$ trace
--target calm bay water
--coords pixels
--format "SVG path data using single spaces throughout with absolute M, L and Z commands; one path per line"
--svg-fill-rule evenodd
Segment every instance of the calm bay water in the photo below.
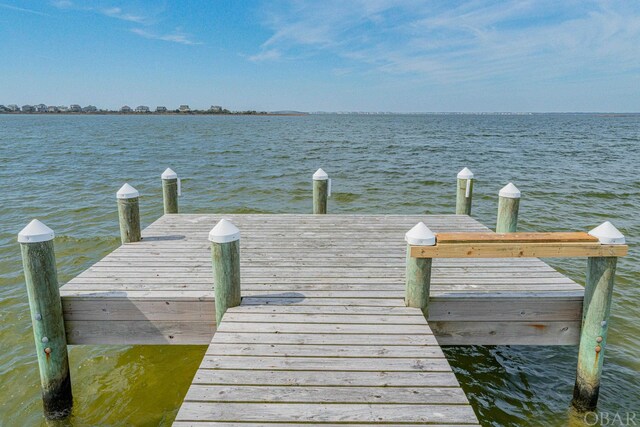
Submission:
M 17 232 L 35 216 L 57 231 L 55 243 L 61 284 L 71 279 L 119 245 L 115 192 L 126 180 L 140 190 L 143 227 L 163 214 L 159 174 L 169 165 L 183 178 L 182 212 L 307 213 L 311 210 L 310 176 L 320 166 L 333 177 L 332 213 L 453 213 L 455 201 L 455 174 L 466 165 L 476 174 L 473 216 L 493 228 L 499 188 L 512 180 L 523 193 L 520 214 L 521 231 L 587 230 L 609 219 L 629 238 L 631 254 L 619 262 L 599 410 L 612 414 L 635 412 L 640 426 L 640 289 L 640 254 L 635 243 L 640 235 L 638 216 L 640 205 L 640 115 L 543 115 L 521 116 L 475 115 L 245 117 L 105 116 L 0 116 L 0 185 L 3 195 L 0 210 L 0 426 L 43 425 L 39 381 L 17 237 Z M 130 346 L 77 346 L 69 349 L 76 408 L 69 425 L 170 425 L 206 347 Z M 450 347 L 445 351 L 483 424 L 497 426 L 539 426 L 588 425 L 569 412 L 578 348 L 572 347 Z M 583 284 L 585 260 L 549 260 L 552 265 Z

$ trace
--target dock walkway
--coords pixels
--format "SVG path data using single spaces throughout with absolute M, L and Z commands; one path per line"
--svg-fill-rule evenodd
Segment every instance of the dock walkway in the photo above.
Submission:
M 415 424 L 478 425 L 475 415 L 420 310 L 398 307 L 299 306 L 247 306 L 230 309 L 216 333 L 173 425 L 182 426 L 207 421 L 213 425 L 243 423 L 294 423 Z
M 421 220 L 434 232 L 459 231 L 489 231 L 486 227 L 466 215 L 420 216 L 384 215 L 164 215 L 143 232 L 143 242 L 124 245 L 60 289 L 69 344 L 103 343 L 134 344 L 210 344 L 177 417 L 176 425 L 209 425 L 309 423 L 475 425 L 479 424 L 438 344 L 575 344 L 578 340 L 583 293 L 583 288 L 537 259 L 434 259 L 429 324 L 420 310 L 404 307 L 405 246 L 404 233 Z M 232 220 L 241 231 L 241 267 L 242 305 L 228 310 L 216 332 L 208 232 L 222 217 Z

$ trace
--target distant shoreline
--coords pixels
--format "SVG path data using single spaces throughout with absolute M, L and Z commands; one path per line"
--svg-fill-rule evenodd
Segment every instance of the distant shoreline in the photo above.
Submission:
M 638 116 L 640 112 L 523 112 L 517 112 L 513 113 L 507 112 L 393 112 L 277 112 L 226 112 L 226 113 L 203 111 L 179 112 L 172 111 L 164 112 L 131 112 L 109 111 L 83 112 L 33 112 L 11 111 L 0 111 L 0 115 L 44 115 L 48 116 L 65 115 L 72 115 L 76 116 L 91 115 L 128 116 L 307 116 L 312 115 L 316 116 L 320 115 L 385 116 L 397 115 L 408 116 L 423 115 L 436 116 L 440 115 L 463 116 L 523 116 L 546 115 L 587 115 L 603 117 L 615 117 Z
M 74 115 L 72 116 L 95 115 L 110 115 L 133 116 L 218 116 L 305 116 L 310 114 L 308 113 L 301 112 L 291 113 L 263 112 L 236 112 L 224 113 L 200 112 L 130 112 L 108 111 L 86 112 L 23 112 L 0 112 L 0 115 L 30 115 L 51 116 Z

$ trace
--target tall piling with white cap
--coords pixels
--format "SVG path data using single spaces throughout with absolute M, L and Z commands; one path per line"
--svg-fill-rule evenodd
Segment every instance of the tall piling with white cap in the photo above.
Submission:
M 313 214 L 327 214 L 327 202 L 329 195 L 329 186 L 330 180 L 327 173 L 323 169 L 319 168 L 312 176 L 313 182 Z
M 423 222 L 420 222 L 405 234 L 405 240 L 407 243 L 406 268 L 406 279 L 405 302 L 406 306 L 411 307 L 420 308 L 426 319 L 428 316 L 428 309 L 432 262 L 432 258 L 415 258 L 411 256 L 411 245 L 432 246 L 436 244 L 436 238 L 434 234 Z
M 63 419 L 71 413 L 73 402 L 67 348 L 67 343 L 58 284 L 56 264 L 53 241 L 55 232 L 35 218 L 18 235 L 18 242 L 20 243 L 26 284 L 34 336 L 41 384 L 44 412 L 46 419 Z
M 472 196 L 473 188 L 474 174 L 465 166 L 457 175 L 457 184 L 456 207 L 456 214 L 463 215 L 470 215 L 471 213 Z
M 604 351 L 606 346 L 612 296 L 617 261 L 617 257 L 589 257 L 587 263 L 586 278 L 578 359 L 576 381 L 574 388 L 572 404 L 577 411 L 592 411 L 596 409 L 599 394 L 600 382 L 603 367 Z M 598 238 L 601 244 L 608 245 L 625 244 L 625 237 L 608 221 L 588 232 L 593 236 Z
M 497 233 L 508 233 L 517 231 L 517 225 L 518 215 L 521 193 L 513 183 L 509 183 L 499 191 L 499 197 L 496 230 Z
M 209 239 L 211 245 L 216 315 L 216 324 L 219 326 L 224 314 L 228 308 L 240 305 L 241 299 L 240 274 L 240 231 L 232 222 L 226 219 L 221 219 L 209 233 Z
M 116 193 L 117 199 L 121 240 L 123 244 L 127 243 L 138 242 L 141 240 L 141 233 L 139 207 L 139 192 L 133 187 L 126 182 Z
M 178 198 L 180 191 L 180 184 L 178 176 L 171 168 L 167 168 L 161 175 L 163 192 L 163 196 L 164 214 L 178 214 Z

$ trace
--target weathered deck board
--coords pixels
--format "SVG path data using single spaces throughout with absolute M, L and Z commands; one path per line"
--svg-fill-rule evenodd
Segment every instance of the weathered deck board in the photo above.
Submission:
M 69 343 L 209 344 L 214 331 L 214 304 L 208 232 L 221 217 L 229 218 L 242 230 L 241 262 L 243 309 L 259 309 L 273 305 L 286 305 L 288 310 L 311 310 L 323 306 L 322 315 L 331 315 L 337 301 L 343 309 L 379 310 L 403 307 L 404 287 L 405 232 L 420 220 L 436 232 L 488 231 L 486 227 L 469 217 L 461 215 L 421 216 L 384 215 L 180 215 L 164 215 L 143 232 L 143 242 L 122 246 L 61 288 Z M 430 314 L 431 327 L 442 344 L 573 344 L 577 342 L 583 293 L 582 288 L 538 259 L 438 259 L 434 260 Z M 511 326 L 501 334 L 505 321 Z
M 434 423 L 453 425 L 477 425 L 476 417 L 420 311 L 404 307 L 357 307 L 356 313 L 344 314 L 339 300 L 334 300 L 333 307 L 306 306 L 303 313 L 292 312 L 290 305 L 264 306 L 239 306 L 228 310 L 210 345 L 176 418 L 176 426 L 192 423 L 254 423 L 258 425 L 296 423 L 310 423 L 320 425 L 339 423 L 379 425 Z

